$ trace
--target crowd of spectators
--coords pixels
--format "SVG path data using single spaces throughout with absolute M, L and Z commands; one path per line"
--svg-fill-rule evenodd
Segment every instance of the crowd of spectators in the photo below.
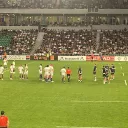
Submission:
M 98 8 L 103 9 L 121 9 L 119 8 L 123 9 L 127 9 L 128 7 L 128 0 L 0 0 L 0 7 L 3 8 L 39 8 L 43 9 L 46 8 L 53 9 L 57 8 L 74 9 L 86 9 L 90 8 L 94 9 Z
M 74 30 L 46 30 L 45 33 L 41 48 L 39 48 L 36 52 L 37 55 L 44 55 L 50 52 L 52 54 L 70 55 L 82 55 L 89 54 L 91 50 L 95 51 L 96 49 L 96 31 L 84 30 L 80 30 L 76 31 Z
M 115 55 L 116 54 L 128 54 L 128 30 L 126 29 L 118 31 L 117 30 L 109 31 L 102 31 L 100 37 L 100 43 L 98 51 L 101 52 L 106 55 L 111 54 Z
M 8 52 L 6 53 L 12 55 L 12 54 L 16 55 L 14 54 L 18 55 L 18 54 L 22 55 L 29 54 L 32 49 L 32 48 L 34 45 L 37 38 L 38 30 L 10 30 L 6 30 L 7 34 L 8 32 L 9 31 L 11 32 L 13 36 L 12 35 L 12 39 L 9 45 L 10 46 L 4 47 L 1 46 L 0 51 L 1 49 L 1 53 L 5 51 Z
M 45 33 L 44 36 L 41 47 L 35 51 L 36 55 L 46 56 L 48 54 L 53 55 L 51 54 L 68 55 L 85 55 L 89 54 L 93 51 L 95 53 L 101 53 L 104 55 L 115 55 L 128 54 L 128 31 L 127 29 L 121 30 L 105 30 L 100 32 L 95 30 L 84 30 L 86 29 L 78 30 L 58 30 L 44 29 L 43 32 Z M 35 42 L 37 38 L 38 30 L 2 30 L 0 33 L 2 35 L 12 35 L 12 39 L 11 40 L 10 45 L 6 46 L 7 47 L 1 46 L 0 47 L 0 54 L 3 54 L 6 50 L 7 54 L 15 54 L 17 55 L 20 54 L 24 55 L 29 54 L 35 44 Z M 98 34 L 100 36 L 99 40 L 97 40 Z

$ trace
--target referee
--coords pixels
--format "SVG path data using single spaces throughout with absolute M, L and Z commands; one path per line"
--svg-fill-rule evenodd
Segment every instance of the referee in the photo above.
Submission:
M 8 117 L 3 114 L 6 112 L 2 111 L 1 110 L 0 123 L 0 128 L 9 128 L 9 122 Z

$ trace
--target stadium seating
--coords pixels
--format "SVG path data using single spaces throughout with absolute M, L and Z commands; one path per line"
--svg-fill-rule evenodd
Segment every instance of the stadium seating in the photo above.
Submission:
M 1 53 L 4 52 L 5 49 L 7 53 L 10 54 L 26 54 L 30 53 L 31 50 L 34 45 L 37 38 L 38 31 L 36 30 L 17 30 L 9 31 L 11 30 L 6 30 L 6 33 L 9 33 L 13 36 L 4 36 L 0 37 L 0 40 L 1 44 L 0 42 L 1 49 Z M 2 30 L 2 33 L 5 33 L 5 30 Z
M 101 32 L 100 43 L 98 51 L 101 52 L 106 55 L 115 54 L 113 55 L 117 54 L 119 55 L 120 54 L 128 54 L 128 30 L 126 29 L 118 31 L 117 30 L 109 31 L 103 31 Z
M 0 46 L 9 46 L 14 33 L 11 31 L 4 30 L 0 31 Z
M 55 8 L 60 8 L 79 9 L 95 8 L 106 9 L 127 9 L 128 7 L 128 0 L 124 0 L 118 1 L 120 0 L 3 0 L 5 1 L 1 0 L 0 1 L 0 8 L 43 8 L 41 9 L 46 8 L 52 9 Z
M 96 49 L 96 31 L 90 32 L 92 31 L 86 30 L 78 30 L 80 31 L 71 30 L 63 31 L 65 30 L 60 31 L 62 30 L 56 31 L 58 30 L 47 30 L 45 33 L 43 42 L 42 43 L 42 47 L 35 52 L 40 55 L 41 54 L 43 55 L 49 52 L 49 50 L 52 54 L 75 55 L 82 55 L 89 54 L 91 50 L 95 51 Z

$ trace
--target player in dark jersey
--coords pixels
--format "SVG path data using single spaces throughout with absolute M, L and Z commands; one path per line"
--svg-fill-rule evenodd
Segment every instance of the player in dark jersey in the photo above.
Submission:
M 106 68 L 104 69 L 109 71 L 109 67 L 108 63 L 105 67 Z
M 105 68 L 105 75 L 104 84 L 108 82 L 110 84 L 109 72 L 109 68 Z
M 103 76 L 104 80 L 103 78 L 103 83 L 106 83 L 106 78 L 105 80 L 106 73 L 105 66 L 103 66 L 102 71 Z
M 97 81 L 96 75 L 97 67 L 95 63 L 93 70 L 94 80 L 95 81 Z
M 81 67 L 79 67 L 78 72 L 78 81 L 81 82 L 82 82 L 82 71 Z
M 110 68 L 111 74 L 111 80 L 114 80 L 115 76 L 114 78 L 115 70 L 115 66 L 112 64 Z
M 105 66 L 103 66 L 102 70 L 103 78 L 105 78 Z

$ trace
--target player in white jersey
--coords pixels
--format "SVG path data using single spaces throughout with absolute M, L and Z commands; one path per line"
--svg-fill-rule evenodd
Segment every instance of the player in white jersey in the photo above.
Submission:
M 66 72 L 66 70 L 64 66 L 60 71 L 62 78 L 62 82 L 65 82 Z
M 15 60 L 12 61 L 14 62 L 12 62 L 14 70 L 13 71 L 15 74 Z
M 14 72 L 13 64 L 11 64 L 10 67 L 10 80 L 14 79 L 13 78 L 13 72 L 14 74 L 13 70 Z
M 8 62 L 7 58 L 4 58 L 3 62 L 4 64 L 4 68 L 7 68 L 7 64 Z
M 22 65 L 18 68 L 19 72 L 19 77 L 20 79 L 24 79 L 23 73 L 24 75 L 24 69 Z
M 0 79 L 3 80 L 4 68 L 1 64 L 0 67 Z
M 27 64 L 25 64 L 24 73 L 24 79 L 27 79 L 28 81 L 28 68 Z
M 55 82 L 53 80 L 54 68 L 52 64 L 50 66 L 49 64 L 50 74 L 50 78 L 49 78 L 51 82 Z
M 48 64 L 44 69 L 44 77 L 46 82 L 48 82 L 50 74 L 50 69 Z
M 42 64 L 40 64 L 39 69 L 39 80 L 42 80 Z

